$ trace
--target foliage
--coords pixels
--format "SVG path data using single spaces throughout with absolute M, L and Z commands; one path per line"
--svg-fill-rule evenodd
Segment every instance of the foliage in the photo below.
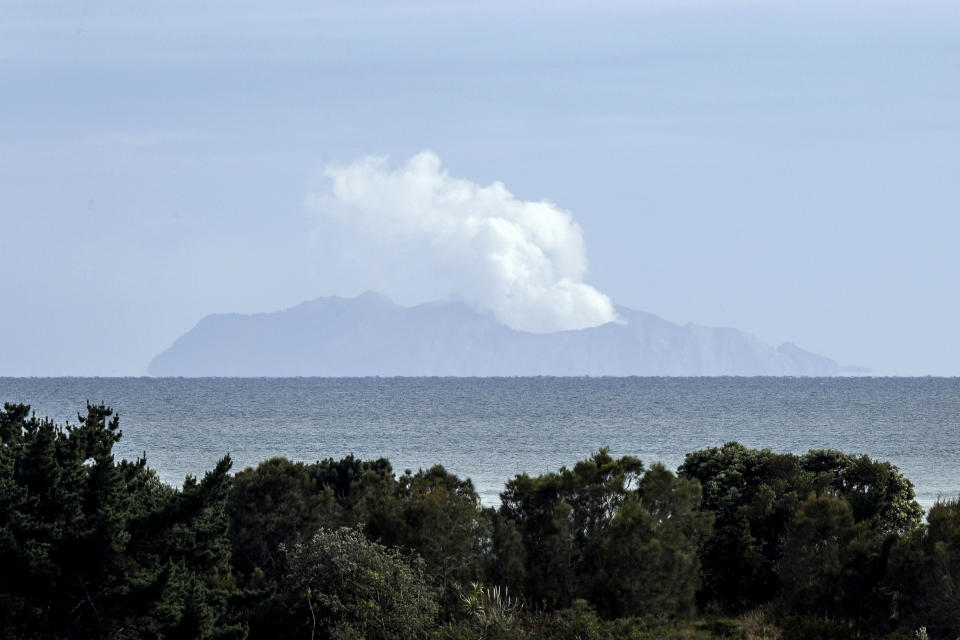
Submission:
M 333 639 L 395 640 L 424 637 L 434 624 L 437 611 L 435 594 L 428 584 L 421 559 L 407 559 L 397 550 L 370 541 L 355 529 L 341 528 L 337 530 L 320 529 L 309 542 L 284 550 L 290 573 L 284 585 L 292 616 L 297 622 L 295 637 L 327 637 Z
M 622 504 L 636 492 L 643 470 L 640 460 L 630 457 L 614 459 L 605 448 L 587 460 L 577 463 L 572 470 L 564 467 L 559 472 L 533 477 L 523 474 L 509 481 L 501 497 L 500 515 L 512 523 L 522 542 L 523 566 L 519 587 L 532 601 L 544 603 L 551 607 L 569 606 L 574 600 L 589 593 L 599 566 L 603 537 Z
M 915 499 L 913 484 L 890 462 L 876 461 L 865 455 L 854 455 L 832 450 L 814 450 L 800 457 L 800 465 L 806 476 L 812 478 L 810 482 L 818 493 L 829 490 L 845 499 L 850 506 L 854 520 L 881 534 L 894 534 L 901 535 L 916 530 L 920 525 L 924 512 Z
M 751 450 L 738 443 L 727 443 L 723 447 L 707 449 L 688 454 L 679 472 L 682 477 L 697 479 L 702 485 L 704 507 L 714 513 L 716 520 L 712 531 L 704 541 L 700 554 L 703 565 L 704 578 L 700 601 L 705 602 L 712 599 L 728 610 L 742 610 L 766 601 L 778 591 L 777 568 L 782 557 L 787 525 L 799 504 L 800 465 L 796 457 L 764 450 Z
M 783 589 L 779 604 L 788 616 L 805 616 L 805 625 L 813 624 L 809 620 L 824 619 L 832 622 L 832 626 L 854 636 L 873 620 L 883 621 L 883 613 L 889 608 L 878 588 L 884 573 L 888 548 L 871 530 L 867 522 L 856 522 L 851 508 L 845 498 L 826 494 L 818 496 L 811 494 L 798 511 L 790 530 L 782 572 Z
M 898 616 L 904 625 L 917 629 L 922 627 L 933 637 L 960 638 L 960 498 L 938 500 L 928 513 L 926 527 L 913 532 L 895 547 L 891 561 L 892 566 L 888 586 L 897 596 Z
M 468 591 L 460 594 L 461 602 L 467 622 L 471 624 L 477 638 L 484 640 L 491 637 L 500 637 L 516 630 L 523 607 L 522 602 L 518 599 L 510 596 L 506 588 L 502 589 L 498 586 L 488 587 L 476 582 L 472 582 Z
M 781 592 L 781 566 L 785 561 L 789 531 L 799 508 L 811 493 L 839 497 L 849 506 L 851 521 L 857 525 L 861 561 L 869 565 L 870 590 L 882 578 L 874 573 L 883 570 L 891 538 L 906 534 L 919 526 L 922 510 L 916 502 L 912 484 L 890 463 L 830 450 L 816 450 L 801 456 L 749 449 L 738 443 L 729 444 L 688 454 L 679 471 L 681 476 L 699 480 L 703 488 L 703 506 L 716 515 L 715 525 L 699 550 L 704 570 L 704 580 L 699 600 L 703 604 L 713 600 L 727 611 L 743 611 L 769 601 Z
M 0 638 L 434 638 L 438 640 L 718 638 L 756 640 L 800 638 L 895 638 L 960 637 L 960 499 L 938 501 L 923 524 L 911 483 L 890 463 L 832 450 L 816 450 L 800 456 L 746 448 L 737 442 L 690 453 L 676 475 L 659 463 L 647 469 L 634 457 L 614 458 L 605 448 L 570 467 L 537 476 L 517 475 L 507 483 L 498 508 L 483 506 L 471 482 L 436 466 L 396 476 L 388 460 L 328 459 L 309 464 L 274 458 L 231 476 L 229 455 L 200 479 L 188 476 L 179 490 L 163 484 L 143 459 L 115 461 L 112 449 L 121 436 L 118 417 L 104 405 L 89 405 L 77 423 L 60 426 L 33 416 L 27 406 L 6 404 L 0 414 Z
M 393 536 L 383 535 L 382 541 L 409 549 L 423 558 L 428 573 L 439 587 L 449 611 L 459 594 L 459 588 L 483 577 L 487 542 L 490 536 L 489 514 L 484 510 L 470 480 L 462 480 L 447 472 L 442 466 L 437 465 L 426 471 L 420 470 L 415 474 L 407 473 L 399 479 L 400 523 Z
M 610 617 L 653 615 L 664 617 L 680 617 L 693 612 L 695 594 L 698 588 L 700 563 L 697 553 L 700 540 L 708 534 L 713 520 L 712 514 L 701 511 L 701 493 L 699 483 L 693 480 L 678 478 L 661 464 L 655 464 L 643 477 L 637 490 L 622 505 L 610 524 L 602 542 L 601 568 L 593 590 L 593 601 L 601 612 Z
M 224 504 L 230 481 L 228 456 L 199 482 L 188 477 L 179 493 L 161 484 L 143 461 L 114 463 L 112 447 L 121 437 L 118 417 L 104 405 L 88 405 L 86 415 L 78 416 L 78 424 L 61 427 L 34 417 L 27 406 L 6 404 L 0 415 L 0 589 L 0 629 L 6 637 L 115 638 L 241 637 L 243 626 L 227 624 L 227 604 L 232 581 Z
M 229 502 L 234 564 L 249 590 L 248 597 L 256 611 L 251 617 L 251 638 L 272 637 L 276 629 L 279 584 L 286 571 L 286 557 L 278 552 L 281 545 L 291 549 L 309 540 L 322 527 L 334 529 L 344 526 L 359 527 L 370 539 L 417 554 L 424 560 L 426 574 L 439 588 L 444 611 L 451 612 L 456 607 L 458 587 L 481 578 L 487 559 L 484 551 L 488 546 L 490 521 L 489 512 L 483 509 L 471 482 L 457 478 L 439 465 L 395 478 L 388 460 L 364 461 L 349 456 L 340 460 L 328 459 L 307 465 L 276 457 L 237 474 Z
M 272 458 L 261 463 L 255 468 L 248 468 L 235 475 L 227 506 L 229 515 L 233 565 L 242 576 L 251 576 L 257 569 L 274 580 L 279 579 L 285 572 L 279 548 L 281 544 L 292 546 L 309 539 L 327 518 L 325 494 L 316 491 L 305 464 L 291 462 L 284 458 Z

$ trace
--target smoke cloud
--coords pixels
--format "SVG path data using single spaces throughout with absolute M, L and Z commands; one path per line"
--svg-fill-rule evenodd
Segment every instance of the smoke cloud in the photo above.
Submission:
M 326 166 L 324 172 L 329 181 L 323 190 L 308 195 L 307 205 L 320 222 L 317 231 L 327 258 L 335 258 L 348 280 L 407 303 L 454 297 L 491 314 L 500 322 L 520 331 L 545 332 L 586 328 L 616 320 L 616 314 L 608 297 L 582 281 L 588 268 L 581 230 L 570 213 L 547 202 L 519 201 L 500 181 L 484 187 L 467 180 L 449 177 L 436 154 L 424 150 L 394 170 L 383 157 L 365 157 L 350 164 Z

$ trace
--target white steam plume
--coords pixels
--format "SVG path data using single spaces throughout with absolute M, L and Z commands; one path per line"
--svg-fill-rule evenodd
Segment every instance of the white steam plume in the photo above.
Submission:
M 529 202 L 516 199 L 500 181 L 484 187 L 467 180 L 451 178 L 442 168 L 439 157 L 424 150 L 393 171 L 384 158 L 367 157 L 347 165 L 327 166 L 324 173 L 330 180 L 328 190 L 308 195 L 307 204 L 321 222 L 319 233 L 329 257 L 338 257 L 342 268 L 348 269 L 347 280 L 359 279 L 365 288 L 374 288 L 400 301 L 413 302 L 453 296 L 481 310 L 490 311 L 497 320 L 515 329 L 537 332 L 579 329 L 614 321 L 617 317 L 608 297 L 582 281 L 588 266 L 581 231 L 569 213 L 547 202 Z

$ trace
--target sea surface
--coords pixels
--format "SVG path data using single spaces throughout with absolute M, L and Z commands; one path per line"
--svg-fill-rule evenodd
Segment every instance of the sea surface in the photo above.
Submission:
M 397 473 L 439 463 L 456 474 L 471 478 L 486 504 L 496 504 L 505 481 L 517 473 L 541 473 L 572 465 L 604 446 L 615 455 L 635 454 L 648 464 L 658 460 L 675 469 L 687 452 L 736 440 L 752 447 L 799 453 L 815 448 L 832 448 L 892 461 L 915 483 L 919 501 L 927 508 L 939 497 L 955 497 L 960 489 L 960 378 L 541 378 L 241 378 L 0 378 L 0 402 L 30 403 L 37 415 L 74 423 L 87 402 L 103 402 L 119 411 L 123 436 L 115 451 L 129 460 L 145 452 L 149 463 L 166 482 L 179 486 L 186 474 L 200 475 L 229 451 L 237 470 L 277 455 L 308 462 L 351 454 L 364 458 L 388 457 Z

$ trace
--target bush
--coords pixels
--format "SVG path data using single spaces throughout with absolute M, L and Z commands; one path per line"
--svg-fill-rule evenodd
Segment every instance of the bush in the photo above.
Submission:
M 397 550 L 370 541 L 359 531 L 347 527 L 335 530 L 321 529 L 309 542 L 284 550 L 290 573 L 283 587 L 295 621 L 297 637 L 326 637 L 334 639 L 363 638 L 370 640 L 398 640 L 424 637 L 434 626 L 438 608 L 436 594 L 427 583 L 422 560 L 406 558 Z

